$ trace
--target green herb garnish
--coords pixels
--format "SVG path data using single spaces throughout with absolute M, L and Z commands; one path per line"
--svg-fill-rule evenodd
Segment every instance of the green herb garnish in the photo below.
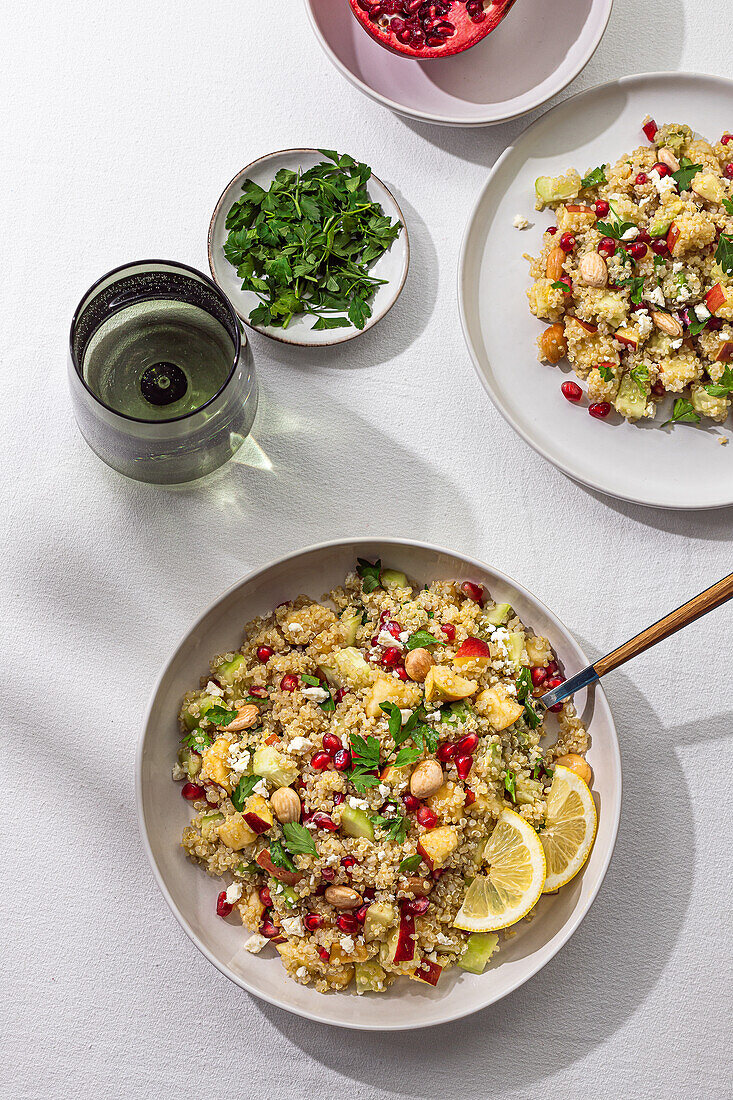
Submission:
M 630 299 L 633 304 L 640 304 L 643 294 L 644 278 L 639 276 L 632 276 L 620 280 L 616 283 L 618 287 L 628 286 L 630 291 Z
M 604 235 L 616 240 L 621 240 L 623 236 L 628 230 L 637 228 L 635 224 L 631 222 L 621 221 L 613 222 L 598 222 L 596 227 L 600 233 Z
M 236 810 L 241 812 L 243 808 L 245 800 L 250 796 L 256 784 L 260 781 L 262 777 L 258 775 L 242 775 L 231 797 L 232 802 Z
M 510 770 L 508 770 L 505 776 L 504 783 L 505 790 L 513 802 L 516 803 L 516 775 Z
M 733 200 L 723 198 L 722 203 L 727 213 L 733 215 Z
M 615 373 L 612 367 L 604 365 L 599 365 L 597 369 L 602 380 L 609 383 L 615 379 Z
M 182 739 L 182 744 L 196 751 L 200 752 L 211 746 L 213 739 L 207 732 L 199 728 L 196 728 Z
M 718 382 L 705 385 L 704 388 L 709 395 L 714 396 L 725 396 L 733 392 L 733 368 L 729 367 L 725 367 L 722 375 Z
M 588 175 L 581 180 L 581 188 L 585 189 L 602 185 L 608 182 L 605 173 L 605 165 L 601 165 L 591 170 Z
M 317 855 L 317 850 L 312 836 L 308 829 L 299 823 L 295 822 L 290 822 L 283 825 L 284 839 L 284 844 L 288 851 L 291 855 L 302 854 L 306 854 Z
M 348 779 L 359 793 L 364 793 L 367 789 L 378 785 L 379 781 L 378 776 L 372 773 L 380 766 L 380 745 L 378 739 L 373 736 L 369 736 L 365 739 L 361 735 L 351 734 L 350 739 L 352 758 L 352 768 L 348 775 Z
M 715 254 L 715 259 L 727 274 L 733 274 L 733 233 L 727 234 L 723 232 L 720 236 Z
M 680 192 L 688 189 L 692 179 L 704 167 L 700 164 L 695 164 L 685 157 L 681 157 L 680 168 L 676 172 L 672 172 L 671 174 L 677 185 Z
M 404 858 L 400 863 L 398 869 L 398 873 L 411 873 L 419 868 L 422 858 L 419 854 L 417 854 Z
M 373 564 L 364 559 L 357 558 L 357 573 L 362 579 L 362 586 L 365 594 L 369 594 L 380 586 L 381 566 L 381 560 L 377 559 Z
M 300 677 L 301 681 L 305 683 L 306 685 L 320 687 L 322 682 L 316 677 L 309 675 L 300 673 Z
M 401 844 L 405 842 L 408 826 L 408 821 L 406 817 L 399 815 L 392 817 L 380 815 L 375 815 L 370 819 L 374 827 L 380 829 L 385 835 L 389 839 Z
M 661 425 L 666 426 L 670 424 L 679 422 L 700 423 L 700 416 L 695 412 L 694 408 L 690 402 L 682 398 L 678 398 L 674 403 L 673 414 L 671 418 Z
M 649 373 L 648 369 L 645 365 L 641 364 L 629 370 L 630 378 L 634 383 L 642 394 L 646 395 L 646 384 L 649 380 Z
M 367 165 L 332 150 L 318 150 L 328 159 L 305 171 L 279 170 L 267 191 L 249 179 L 244 181 L 242 197 L 230 208 L 226 221 L 228 235 L 223 251 L 242 281 L 242 290 L 255 292 L 261 303 L 248 316 L 253 323 L 285 328 L 294 315 L 307 314 L 318 318 L 313 328 L 318 330 L 354 326 L 362 330 L 372 311 L 369 302 L 378 286 L 387 281 L 369 275 L 369 266 L 389 249 L 403 227 L 384 215 L 381 206 L 370 199 L 366 186 L 372 171 Z
M 687 330 L 690 335 L 697 335 L 705 328 L 708 319 L 700 320 L 691 311 L 691 315 L 696 318 L 688 323 Z
M 550 284 L 553 289 L 561 290 L 565 293 L 571 293 L 572 287 L 563 281 L 556 281 Z
M 292 872 L 297 872 L 296 866 L 279 841 L 272 841 L 269 846 L 269 852 L 272 862 L 277 866 Z
M 535 709 L 532 700 L 532 694 L 533 686 L 529 667 L 522 668 L 516 680 L 517 698 L 518 702 L 522 703 L 524 707 L 524 718 L 527 724 L 531 729 L 535 729 L 541 725 L 542 719 Z
M 407 640 L 406 645 L 407 650 L 410 651 L 416 648 L 425 647 L 432 645 L 440 644 L 439 640 L 427 631 L 423 630 L 419 630 L 411 635 Z
M 209 708 L 202 717 L 204 717 L 217 726 L 225 726 L 230 724 L 237 716 L 237 710 L 228 710 L 220 705 L 216 705 Z

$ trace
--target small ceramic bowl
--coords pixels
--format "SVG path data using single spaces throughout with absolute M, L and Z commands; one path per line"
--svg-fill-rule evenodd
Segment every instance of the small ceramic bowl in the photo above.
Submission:
M 244 179 L 250 179 L 267 189 L 280 169 L 307 170 L 326 159 L 317 149 L 295 148 L 271 153 L 252 162 L 234 177 L 220 196 L 211 219 L 208 237 L 208 258 L 213 279 L 229 299 L 242 321 L 254 330 L 266 336 L 287 344 L 314 347 L 330 346 L 348 341 L 369 330 L 385 316 L 396 302 L 406 282 L 410 256 L 408 232 L 402 212 L 393 195 L 381 180 L 372 173 L 367 188 L 371 200 L 380 204 L 385 215 L 402 223 L 402 230 L 390 249 L 381 256 L 369 270 L 374 277 L 387 280 L 379 286 L 370 302 L 372 312 L 363 329 L 353 327 L 313 331 L 314 318 L 305 314 L 292 319 L 287 328 L 257 325 L 249 321 L 249 314 L 260 302 L 252 291 L 243 291 L 235 268 L 225 257 L 223 247 L 228 235 L 226 220 L 231 207 L 241 198 Z
M 603 881 L 613 850 L 620 817 L 621 787 L 620 755 L 613 720 L 602 688 L 577 693 L 574 702 L 593 739 L 588 757 L 595 774 L 593 789 L 600 816 L 594 847 L 582 872 L 554 896 L 544 895 L 533 910 L 533 919 L 516 925 L 483 975 L 473 975 L 453 967 L 435 987 L 399 979 L 385 993 L 357 996 L 353 991 L 323 995 L 288 978 L 276 953 L 269 948 L 258 957 L 243 948 L 249 933 L 240 925 L 217 918 L 214 907 L 222 884 L 188 862 L 179 841 L 192 812 L 170 775 L 179 742 L 177 716 L 182 696 L 207 672 L 210 656 L 239 648 L 244 624 L 255 615 L 268 615 L 276 605 L 305 592 L 314 598 L 342 583 L 358 557 L 380 560 L 422 584 L 435 579 L 485 582 L 494 600 L 509 602 L 527 625 L 549 638 L 568 676 L 589 663 L 565 626 L 531 593 L 492 567 L 458 553 L 417 542 L 393 539 L 352 539 L 319 545 L 284 557 L 250 574 L 217 600 L 194 623 L 166 665 L 156 686 L 138 748 L 136 782 L 139 825 L 146 850 L 161 892 L 185 932 L 208 959 L 233 982 L 270 1003 L 311 1020 L 342 1027 L 379 1031 L 401 1030 L 436 1025 L 471 1014 L 503 998 L 538 972 L 568 941 L 588 911 Z

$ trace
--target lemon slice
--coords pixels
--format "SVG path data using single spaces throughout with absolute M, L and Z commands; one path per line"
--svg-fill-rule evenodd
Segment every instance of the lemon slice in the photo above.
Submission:
M 547 812 L 545 829 L 538 835 L 546 857 L 547 875 L 544 886 L 544 892 L 554 891 L 568 882 L 580 871 L 589 856 L 595 836 L 597 825 L 597 813 L 591 792 L 586 783 L 572 771 L 561 765 L 556 765 L 553 780 L 547 800 Z
M 488 866 L 486 874 L 477 875 L 469 887 L 460 910 L 454 921 L 454 927 L 471 932 L 490 932 L 512 925 L 525 916 L 541 896 L 545 875 L 545 859 L 542 846 L 533 827 L 514 811 L 504 810 L 485 846 L 483 857 Z

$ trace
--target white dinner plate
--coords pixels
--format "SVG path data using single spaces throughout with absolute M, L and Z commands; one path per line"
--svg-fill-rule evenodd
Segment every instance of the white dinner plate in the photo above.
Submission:
M 594 420 L 583 406 L 570 404 L 560 393 L 561 381 L 574 377 L 567 363 L 563 369 L 538 362 L 536 340 L 545 325 L 530 313 L 526 293 L 531 281 L 523 253 L 540 254 L 544 229 L 555 220 L 551 211 L 534 211 L 534 180 L 541 175 L 557 175 L 573 165 L 582 172 L 603 162 L 611 162 L 645 142 L 640 126 L 647 113 L 659 123 L 684 122 L 704 136 L 714 140 L 733 126 L 733 82 L 716 76 L 662 72 L 629 77 L 583 92 L 550 110 L 522 134 L 496 162 L 471 215 L 464 236 L 458 274 L 459 305 L 464 334 L 479 377 L 498 410 L 525 441 L 572 478 L 599 491 L 640 504 L 671 509 L 705 509 L 733 504 L 733 446 L 730 416 L 723 426 L 707 421 L 699 426 L 682 423 L 662 429 L 663 417 L 631 423 L 614 415 L 607 420 Z M 518 213 L 530 218 L 531 228 L 519 231 L 511 224 Z M 719 445 L 719 436 L 732 442 L 727 446 Z M 660 407 L 671 410 L 672 398 Z
M 453 57 L 423 61 L 398 56 L 383 48 L 364 31 L 352 14 L 347 0 L 305 0 L 313 29 L 325 53 L 342 75 L 369 98 L 407 117 L 449 126 L 479 126 L 493 124 L 523 115 L 556 95 L 584 69 L 600 42 L 611 14 L 613 0 L 576 0 L 572 3 L 547 4 L 547 0 L 518 0 L 499 26 L 477 45 Z
M 283 343 L 313 347 L 324 347 L 349 341 L 367 331 L 383 319 L 398 299 L 407 278 L 410 256 L 409 237 L 402 212 L 393 195 L 382 181 L 372 173 L 366 187 L 370 198 L 380 204 L 384 215 L 402 223 L 403 228 L 391 247 L 370 266 L 369 271 L 373 277 L 385 280 L 376 290 L 370 302 L 372 313 L 361 330 L 353 326 L 322 330 L 313 330 L 314 317 L 304 315 L 293 318 L 286 328 L 252 324 L 248 316 L 260 301 L 253 291 L 243 291 L 236 269 L 227 259 L 223 250 L 228 234 L 225 221 L 231 208 L 242 196 L 242 184 L 249 178 L 267 190 L 279 170 L 304 171 L 327 159 L 317 149 L 297 148 L 270 153 L 254 161 L 243 169 L 230 181 L 217 202 L 210 224 L 208 238 L 208 258 L 213 279 L 229 299 L 241 320 L 255 331 Z
M 409 1029 L 439 1024 L 468 1015 L 498 1001 L 536 974 L 567 942 L 588 911 L 605 876 L 616 839 L 621 807 L 621 773 L 619 749 L 613 721 L 603 689 L 597 685 L 576 695 L 574 702 L 593 740 L 587 757 L 594 771 L 593 790 L 600 816 L 594 847 L 582 872 L 554 896 L 544 895 L 533 910 L 533 920 L 517 923 L 482 976 L 451 968 L 434 988 L 418 982 L 398 979 L 385 993 L 359 996 L 350 991 L 323 995 L 288 978 L 272 947 L 255 957 L 243 948 L 249 934 L 242 926 L 216 917 L 216 899 L 223 885 L 187 860 L 180 845 L 181 833 L 192 814 L 171 774 L 179 742 L 177 716 L 184 693 L 198 684 L 213 655 L 240 648 L 244 624 L 255 615 L 269 615 L 275 606 L 304 592 L 315 599 L 340 584 L 360 556 L 403 571 L 420 584 L 436 579 L 484 581 L 494 599 L 511 603 L 523 622 L 549 638 L 567 677 L 589 663 L 564 624 L 530 592 L 493 568 L 461 554 L 405 539 L 352 539 L 319 545 L 287 556 L 247 576 L 205 610 L 188 631 L 163 670 L 153 696 L 138 747 L 136 774 L 138 820 L 145 847 L 162 894 L 185 932 L 208 959 L 233 982 L 270 1003 L 301 1016 L 335 1026 L 380 1031 Z

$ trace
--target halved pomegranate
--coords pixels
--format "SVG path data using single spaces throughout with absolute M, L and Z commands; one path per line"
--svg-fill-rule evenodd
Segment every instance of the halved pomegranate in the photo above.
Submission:
M 349 0 L 353 14 L 371 37 L 385 48 L 400 55 L 423 60 L 454 55 L 474 46 L 496 28 L 512 7 L 516 0 Z

